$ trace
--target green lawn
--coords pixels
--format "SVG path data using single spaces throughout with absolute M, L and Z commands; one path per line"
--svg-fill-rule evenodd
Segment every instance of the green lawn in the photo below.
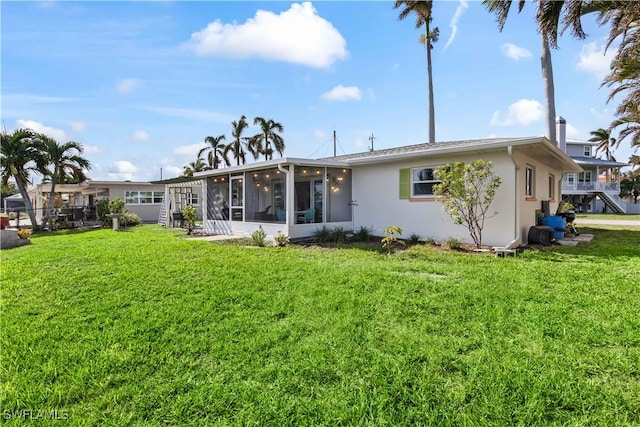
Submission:
M 576 218 L 591 219 L 614 220 L 626 220 L 630 221 L 634 220 L 636 221 L 640 221 L 640 214 L 617 214 L 607 213 L 603 214 L 583 213 L 576 214 Z
M 36 235 L 30 245 L 2 252 L 1 331 L 2 420 L 21 425 L 20 415 L 37 416 L 39 411 L 57 411 L 67 425 L 250 425 L 257 426 L 312 425 L 429 425 L 616 426 L 640 424 L 640 230 L 581 227 L 580 232 L 596 234 L 593 243 L 572 247 L 548 247 L 507 258 L 440 251 L 421 244 L 387 257 L 376 248 L 253 247 L 188 240 L 175 232 L 149 225 L 122 232 L 107 230 Z

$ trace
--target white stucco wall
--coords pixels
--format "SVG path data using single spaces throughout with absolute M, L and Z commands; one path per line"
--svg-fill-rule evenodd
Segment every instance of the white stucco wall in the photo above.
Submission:
M 403 230 L 402 238 L 408 238 L 415 233 L 423 239 L 433 238 L 439 241 L 455 238 L 472 244 L 466 225 L 455 225 L 438 201 L 401 200 L 399 196 L 399 169 L 404 168 L 432 167 L 456 161 L 470 162 L 480 157 L 472 155 L 457 156 L 413 159 L 406 161 L 382 164 L 359 166 L 353 168 L 353 198 L 357 203 L 354 209 L 354 224 L 356 229 L 362 226 L 368 227 L 374 235 L 382 236 L 384 228 L 390 225 L 400 226 Z M 514 173 L 514 165 L 504 150 L 502 153 L 488 153 L 483 155 L 482 159 L 492 161 L 494 173 L 502 177 L 502 183 L 490 208 L 490 214 L 496 212 L 495 216 L 486 220 L 483 236 L 483 244 L 492 245 L 506 245 L 515 238 Z

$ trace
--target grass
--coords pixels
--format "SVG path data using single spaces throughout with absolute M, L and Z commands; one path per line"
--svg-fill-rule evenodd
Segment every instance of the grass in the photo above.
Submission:
M 508 258 L 437 251 L 426 245 L 414 245 L 389 257 L 377 248 L 254 247 L 189 240 L 176 232 L 144 225 L 122 233 L 105 230 L 36 235 L 30 245 L 2 252 L 1 327 L 1 401 L 4 420 L 19 426 L 23 422 L 6 414 L 61 410 L 72 425 L 375 425 L 596 425 L 639 425 L 640 421 L 640 297 L 638 290 L 640 230 L 581 227 L 580 232 L 596 234 L 592 243 L 575 247 L 545 247 Z
M 602 213 L 598 214 L 590 213 L 578 213 L 575 218 L 591 219 L 614 220 L 626 220 L 631 221 L 633 220 L 640 221 L 640 214 L 620 214 L 606 213 L 602 214 Z

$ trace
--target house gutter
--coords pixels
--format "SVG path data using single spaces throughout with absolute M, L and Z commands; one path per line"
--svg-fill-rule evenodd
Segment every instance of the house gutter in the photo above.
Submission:
M 519 210 L 518 193 L 519 183 L 518 178 L 520 169 L 518 165 L 513 156 L 513 146 L 509 145 L 507 148 L 507 152 L 513 163 L 515 168 L 515 195 L 514 199 L 516 203 L 515 204 L 514 239 L 509 244 L 504 247 L 507 249 L 512 249 L 516 248 L 520 245 L 519 218 L 520 208 Z

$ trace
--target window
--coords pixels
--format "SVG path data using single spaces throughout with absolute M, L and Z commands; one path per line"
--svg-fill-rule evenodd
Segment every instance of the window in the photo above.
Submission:
M 592 179 L 591 175 L 591 171 L 583 171 L 585 172 L 580 172 L 578 175 L 578 182 L 582 184 L 586 184 L 591 183 L 591 179 Z
M 435 178 L 435 168 L 413 168 L 411 174 L 411 181 L 412 197 L 433 196 L 433 186 L 441 182 L 441 181 Z
M 569 187 L 573 188 L 575 185 L 576 174 L 574 173 L 569 173 L 571 174 L 567 174 L 567 183 Z
M 527 165 L 525 175 L 525 196 L 530 198 L 535 197 L 535 167 Z
M 199 203 L 199 197 L 198 193 L 187 193 L 186 196 L 186 201 L 187 205 L 198 205 Z
M 553 174 L 549 174 L 548 181 L 548 196 L 551 200 L 555 199 L 555 177 Z
M 164 196 L 164 192 L 142 191 L 126 191 L 125 194 L 125 204 L 161 204 Z
M 583 155 L 586 157 L 591 157 L 591 146 L 586 145 L 584 146 L 583 147 Z

